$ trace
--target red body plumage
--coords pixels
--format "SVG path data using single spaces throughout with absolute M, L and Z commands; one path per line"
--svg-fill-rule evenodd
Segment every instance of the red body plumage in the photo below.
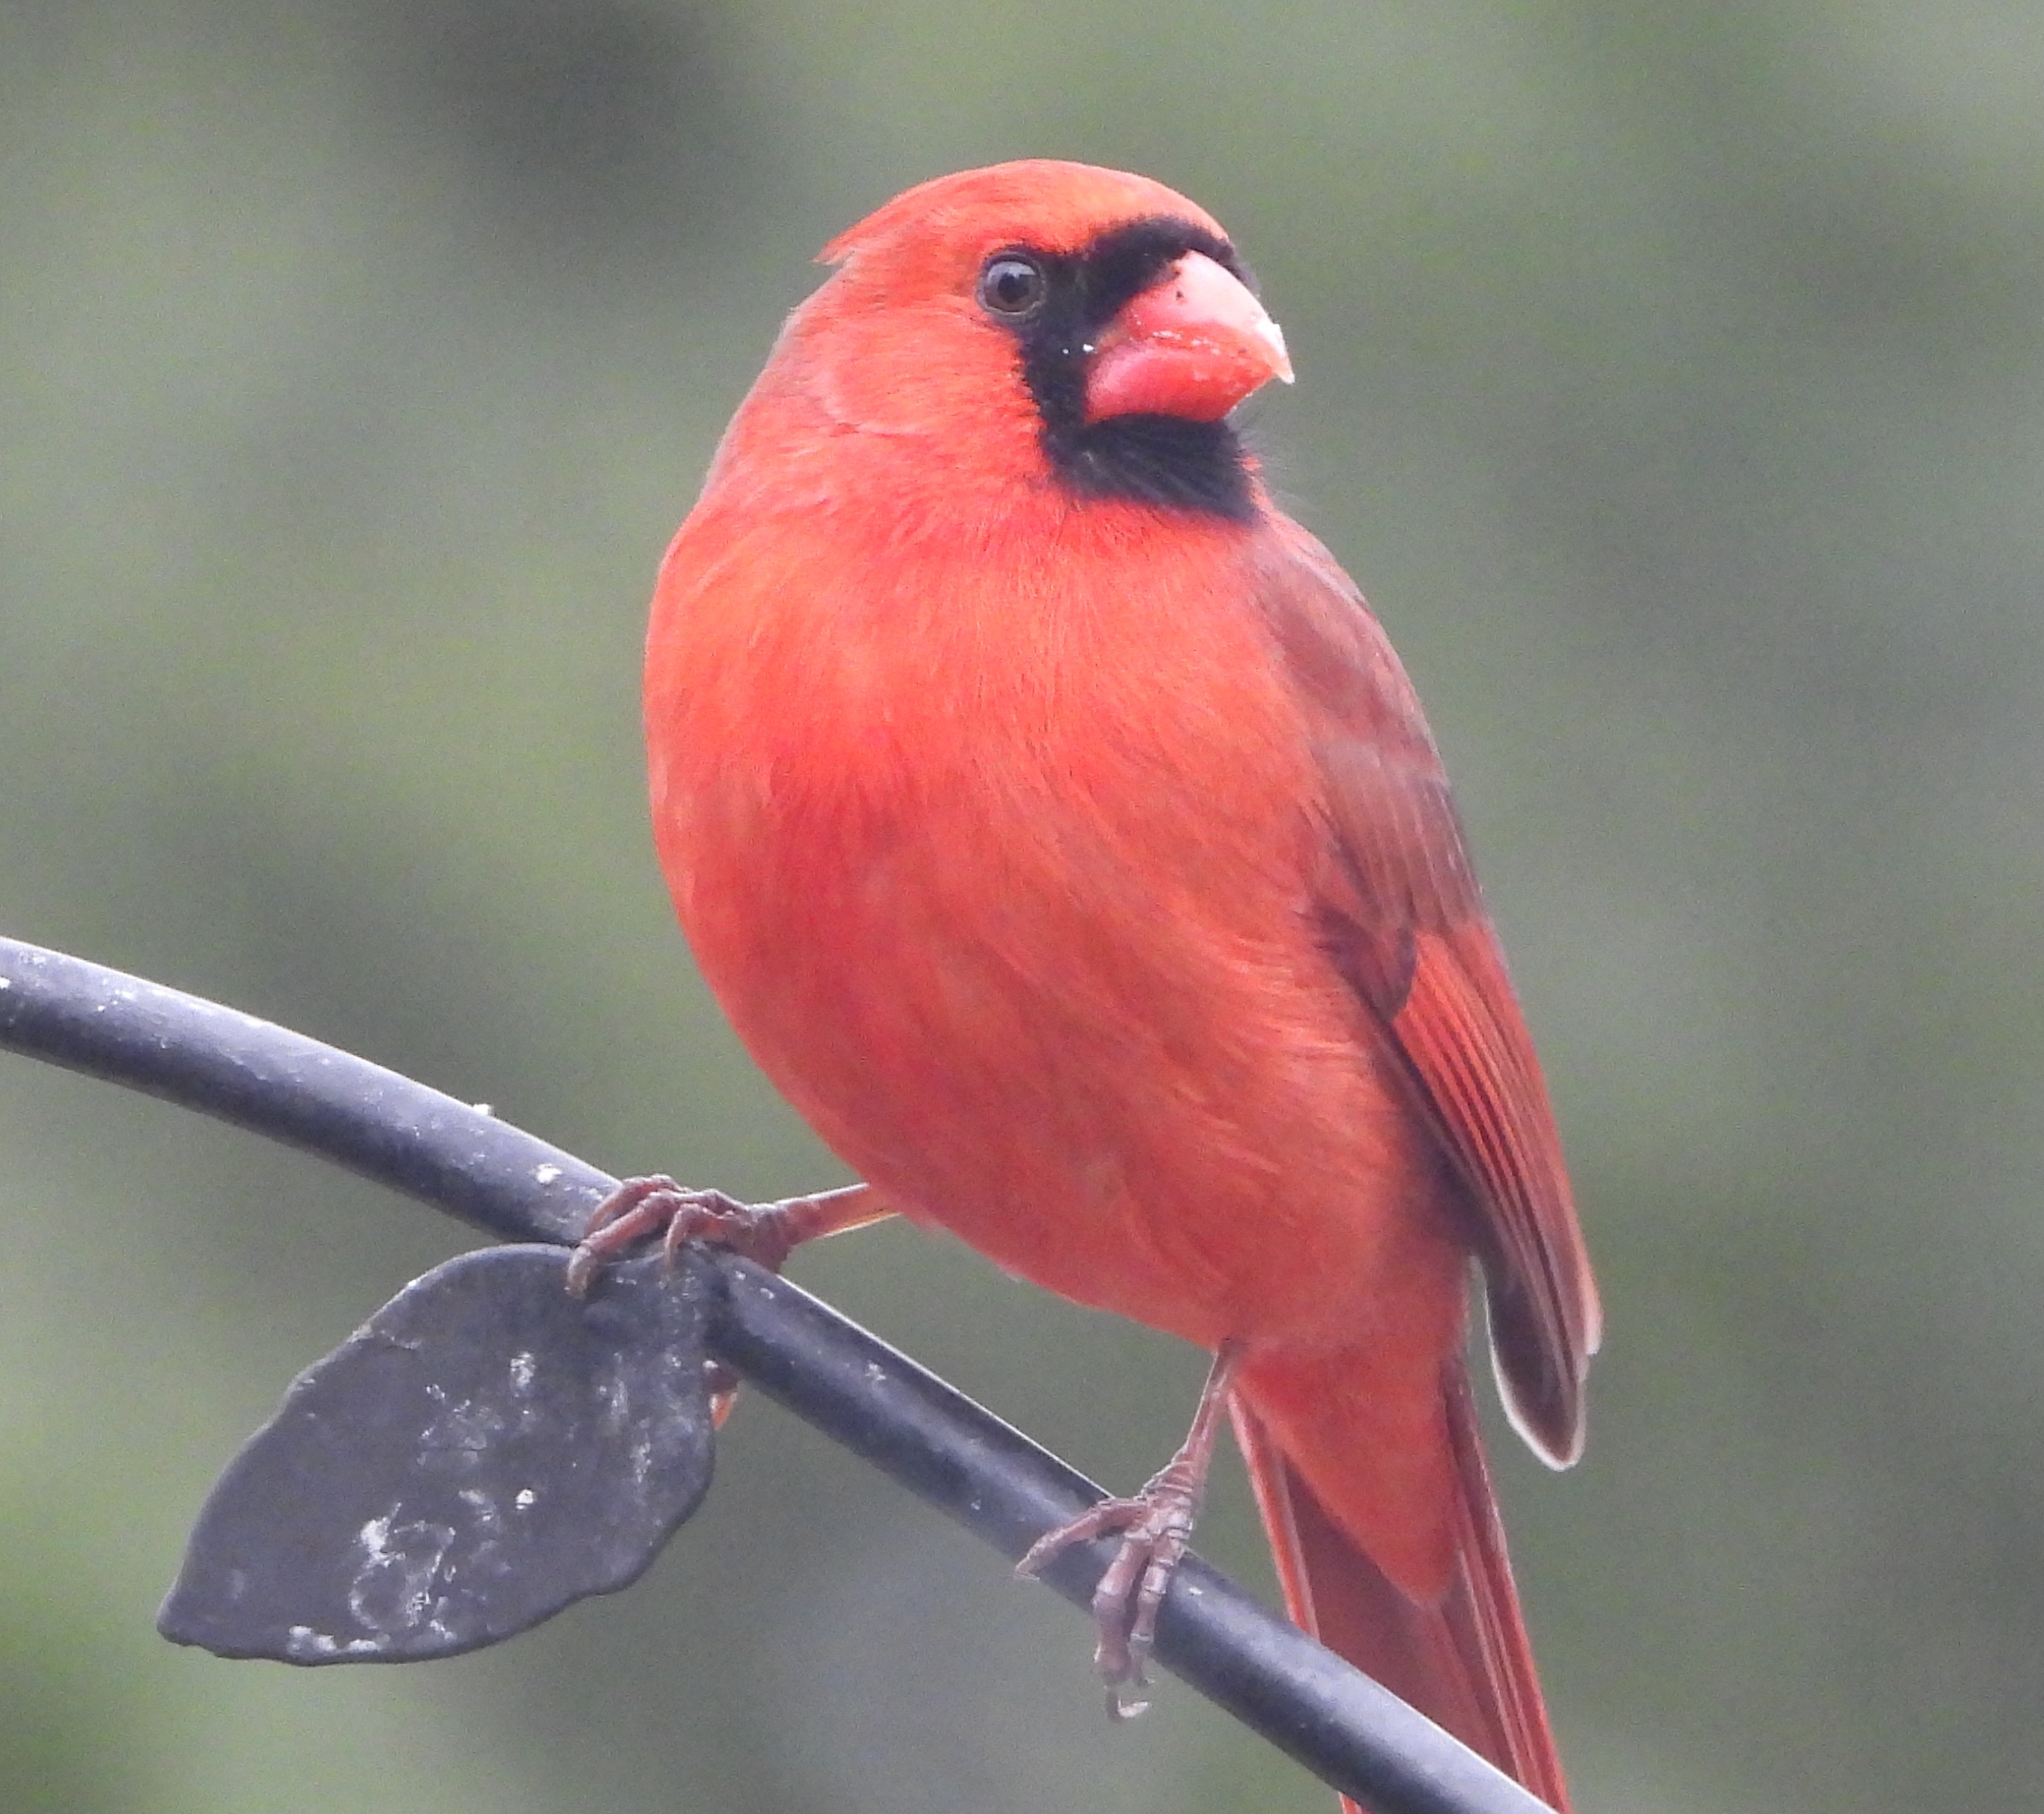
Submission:
M 1370 613 L 1329 555 L 1271 504 L 1243 465 L 1241 496 L 1203 508 L 1076 428 L 1057 439 L 1064 357 L 1081 385 L 1095 345 L 1031 339 L 988 301 L 989 261 L 1013 253 L 1082 297 L 1164 220 L 1227 261 L 1218 227 L 1183 198 L 1141 178 L 1037 162 L 945 179 L 908 193 L 846 235 L 827 255 L 842 267 L 791 318 L 660 576 L 647 693 L 654 824 L 680 916 L 711 987 L 771 1080 L 885 1202 L 1059 1293 L 1213 1346 L 1236 1344 L 1232 1404 L 1295 1614 L 1321 1635 L 1560 1806 L 1563 1791 L 1502 1550 L 1463 1363 L 1471 1259 L 1482 1261 L 1501 1372 L 1516 1421 L 1551 1459 L 1572 1460 L 1581 1441 L 1580 1382 L 1598 1322 L 1557 1136 L 1416 696 Z M 1229 375 L 1171 327 L 1119 352 L 1153 421 L 1261 378 Z

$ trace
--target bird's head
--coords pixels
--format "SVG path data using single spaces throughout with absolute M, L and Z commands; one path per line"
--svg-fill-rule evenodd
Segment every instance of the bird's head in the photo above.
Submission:
M 1254 510 L 1252 467 L 1226 417 L 1269 379 L 1291 380 L 1284 342 L 1218 222 L 1183 196 L 1146 178 L 1084 165 L 1032 160 L 943 177 L 905 192 L 834 241 L 822 255 L 839 270 L 792 319 L 783 350 L 803 365 L 806 389 L 843 424 L 882 435 L 943 435 L 955 460 L 1059 483 L 1079 493 L 1242 516 Z

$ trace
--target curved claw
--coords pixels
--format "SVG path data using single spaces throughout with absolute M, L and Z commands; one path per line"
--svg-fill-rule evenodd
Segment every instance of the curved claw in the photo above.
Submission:
M 1059 1554 L 1075 1544 L 1120 1533 L 1121 1547 L 1096 1587 L 1091 1602 L 1097 1633 L 1095 1666 L 1106 1689 L 1106 1710 L 1116 1721 L 1138 1717 L 1150 1703 L 1127 1698 L 1124 1690 L 1147 1686 L 1147 1663 L 1154 1645 L 1156 1622 L 1175 1570 L 1188 1549 L 1200 1487 L 1175 1460 L 1134 1497 L 1107 1500 L 1038 1541 L 1016 1566 L 1016 1574 L 1032 1579 Z

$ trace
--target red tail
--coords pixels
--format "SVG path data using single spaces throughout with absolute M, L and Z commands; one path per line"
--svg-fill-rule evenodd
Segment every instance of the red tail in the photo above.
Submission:
M 1452 1512 L 1455 1560 L 1446 1591 L 1430 1603 L 1412 1598 L 1351 1537 L 1278 1443 L 1271 1423 L 1300 1429 L 1290 1391 L 1268 1404 L 1269 1381 L 1253 1382 L 1230 1400 L 1233 1421 L 1274 1550 L 1289 1611 L 1302 1628 L 1520 1782 L 1527 1790 L 1566 1814 L 1568 1796 L 1516 1597 L 1476 1419 L 1466 1364 L 1458 1354 L 1448 1362 L 1443 1384 L 1445 1429 L 1456 1500 Z M 1339 1473 L 1356 1477 L 1371 1468 L 1367 1448 L 1342 1458 Z M 1324 1417 L 1304 1419 L 1317 1436 L 1326 1428 Z M 1345 1814 L 1365 1814 L 1355 1803 L 1343 1798 Z M 1258 1412 L 1264 1400 L 1273 1422 Z

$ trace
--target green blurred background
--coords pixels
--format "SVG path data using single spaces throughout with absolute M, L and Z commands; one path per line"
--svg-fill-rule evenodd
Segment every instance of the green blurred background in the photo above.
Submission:
M 49 0 L 0 8 L 0 928 L 232 1001 L 472 1097 L 599 1162 L 779 1194 L 839 1174 L 752 1073 L 688 969 L 644 831 L 635 672 L 649 575 L 728 416 L 828 235 L 913 180 L 1014 154 L 1060 154 L 1144 169 L 1209 206 L 1254 261 L 1301 373 L 1260 426 L 1278 484 L 1369 590 L 1414 670 L 1450 760 L 1561 1109 L 1610 1313 L 1586 1464 L 1563 1478 L 1502 1452 L 1516 1557 L 1583 1808 L 1655 1814 L 2038 1807 L 2044 1670 L 2044 9 L 2009 0 L 1685 4 L 856 5 L 404 0 Z M 303 1159 L 106 1087 L 0 1059 L 0 1807 L 37 1814 L 359 1810 L 1325 1810 L 1325 1793 L 1179 1687 L 1134 1729 L 1101 1721 L 1079 1619 L 771 1407 L 751 1401 L 727 1432 L 713 1500 L 644 1584 L 490 1654 L 426 1668 L 301 1673 L 173 1650 L 150 1625 L 208 1479 L 291 1377 L 465 1232 Z M 1112 1483 L 1139 1480 L 1180 1435 L 1201 1358 L 1014 1284 L 948 1243 L 889 1227 L 803 1255 L 798 1275 Z M 1204 1547 L 1268 1585 L 1242 1485 L 1229 1476 Z

